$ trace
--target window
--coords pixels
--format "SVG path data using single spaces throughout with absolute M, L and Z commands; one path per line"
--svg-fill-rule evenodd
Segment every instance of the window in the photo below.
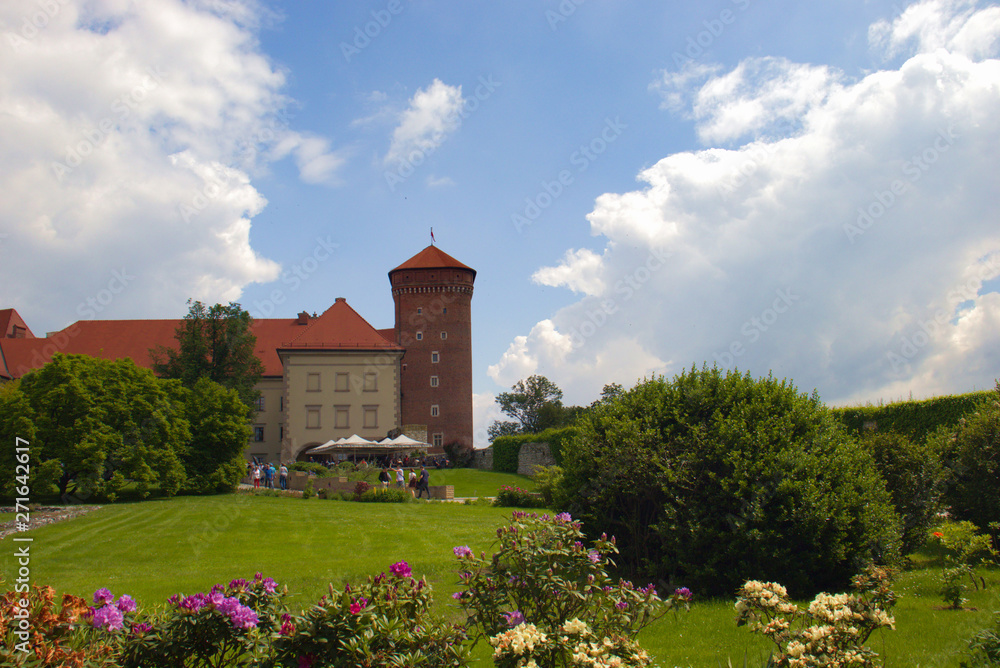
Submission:
M 346 372 L 337 372 L 335 376 L 335 392 L 345 392 L 349 390 L 350 373 Z
M 364 383 L 363 390 L 366 392 L 373 392 L 377 391 L 377 377 L 379 375 L 375 372 L 366 372 L 364 375 Z
M 435 375 L 430 377 L 430 386 L 433 387 L 438 387 L 439 383 L 439 381 L 438 376 Z
M 404 371 L 408 370 L 407 369 L 407 364 L 405 363 L 404 362 L 401 366 L 401 370 Z
M 265 410 L 265 396 L 259 396 L 256 400 L 255 407 L 258 412 L 261 412 Z
M 283 441 L 284 439 L 283 424 L 279 424 L 279 441 Z
M 442 311 L 443 314 L 447 314 L 447 307 L 444 307 Z
M 447 338 L 447 333 L 446 331 L 442 331 L 441 333 L 440 331 L 440 337 L 442 340 L 446 340 Z
M 307 376 L 307 392 L 319 392 L 321 387 L 320 382 L 320 374 L 310 372 Z
M 319 406 L 306 406 L 306 429 L 318 429 L 321 427 L 320 416 L 321 411 Z
M 432 442 L 433 446 L 438 448 L 442 447 L 443 443 L 443 433 L 434 433 L 433 435 Z
M 435 364 L 439 362 L 439 352 L 437 351 L 432 351 L 431 356 L 431 362 Z
M 279 398 L 279 412 L 284 412 L 284 397 L 282 394 Z
M 253 425 L 253 442 L 260 442 L 264 441 L 264 425 Z
M 423 336 L 423 334 L 421 331 L 417 331 L 415 334 L 415 339 L 419 341 L 422 340 Z
M 430 413 L 431 417 L 438 417 L 439 415 L 439 405 L 431 405 L 430 409 Z
M 374 429 L 378 428 L 378 406 L 363 406 L 363 425 L 365 429 Z
M 417 315 L 422 314 L 422 308 L 417 308 Z
M 341 405 L 339 406 L 334 406 L 335 416 L 335 429 L 346 429 L 350 428 L 349 419 L 350 407 Z

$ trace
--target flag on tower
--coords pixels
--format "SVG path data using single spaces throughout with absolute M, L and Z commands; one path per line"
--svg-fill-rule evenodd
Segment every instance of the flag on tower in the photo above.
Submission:
M 433 227 L 431 227 L 430 230 L 430 234 L 432 241 L 432 243 L 435 243 L 436 240 L 435 239 L 433 231 Z

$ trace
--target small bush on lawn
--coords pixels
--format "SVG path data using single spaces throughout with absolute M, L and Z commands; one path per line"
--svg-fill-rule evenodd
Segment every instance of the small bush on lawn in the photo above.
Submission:
M 749 624 L 750 630 L 771 639 L 777 647 L 777 656 L 772 655 L 767 665 L 776 668 L 801 668 L 817 666 L 856 666 L 860 668 L 873 668 L 878 655 L 863 645 L 874 631 L 885 627 L 894 628 L 894 620 L 888 613 L 895 603 L 896 597 L 892 589 L 889 569 L 873 567 L 853 579 L 854 594 L 818 594 L 805 611 L 790 602 L 785 587 L 773 582 L 748 581 L 738 590 L 736 607 L 738 627 Z
M 323 667 L 355 668 L 359 666 L 426 666 L 430 668 L 466 665 L 465 631 L 459 626 L 446 624 L 430 615 L 431 589 L 426 580 L 413 578 L 410 567 L 403 561 L 390 566 L 390 575 L 383 573 L 358 586 L 345 585 L 343 589 L 336 589 L 330 584 L 330 593 L 303 615 L 289 618 L 281 627 L 281 636 L 274 643 L 274 665 L 290 668 Z
M 336 472 L 329 469 L 324 465 L 316 462 L 309 462 L 295 461 L 288 468 L 293 471 L 300 471 L 313 473 L 319 477 L 329 477 L 337 474 Z
M 962 661 L 960 665 L 964 668 L 994 668 L 1000 665 L 1000 613 L 994 613 L 994 623 L 992 627 L 983 630 L 973 636 L 969 642 L 969 661 Z
M 395 488 L 389 488 L 384 490 L 377 488 L 370 488 L 360 495 L 358 500 L 362 502 L 395 503 L 406 503 L 414 500 L 410 493 L 406 490 Z
M 534 475 L 532 477 L 536 484 L 538 492 L 541 494 L 547 507 L 554 507 L 555 496 L 562 481 L 563 474 L 563 470 L 560 466 L 554 465 L 549 467 L 540 466 L 536 466 Z
M 305 486 L 302 493 L 302 499 L 309 499 L 316 495 L 316 491 L 313 483 L 310 479 Z
M 494 506 L 501 507 L 537 508 L 546 506 L 544 498 L 515 486 L 511 485 L 503 485 L 499 489 L 493 503 Z
M 587 548 L 579 524 L 563 513 L 553 517 L 514 511 L 509 525 L 497 529 L 497 552 L 488 558 L 485 553 L 477 557 L 468 545 L 452 548 L 459 563 L 462 590 L 453 595 L 465 610 L 478 638 L 485 636 L 494 647 L 494 665 L 501 667 L 612 666 L 635 667 L 652 665 L 650 659 L 635 640 L 637 632 L 676 606 L 687 607 L 692 594 L 686 589 L 679 589 L 666 601 L 660 600 L 653 585 L 637 588 L 625 580 L 613 580 L 608 574 L 616 548 L 613 540 L 603 536 Z

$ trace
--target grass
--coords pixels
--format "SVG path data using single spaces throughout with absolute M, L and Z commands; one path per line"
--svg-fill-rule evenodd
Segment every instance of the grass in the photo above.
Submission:
M 426 575 L 433 585 L 438 613 L 458 618 L 449 595 L 458 589 L 452 546 L 468 545 L 477 551 L 490 549 L 496 528 L 509 516 L 509 509 L 443 503 L 373 504 L 236 495 L 188 497 L 109 505 L 74 520 L 31 530 L 31 581 L 55 586 L 58 591 L 89 597 L 98 587 L 108 586 L 116 596 L 128 592 L 145 607 L 161 605 L 173 593 L 189 594 L 260 571 L 286 585 L 296 595 L 288 601 L 293 608 L 305 608 L 326 592 L 328 582 L 356 581 L 385 570 L 395 561 L 408 560 L 416 574 Z M 1000 609 L 1000 571 L 987 571 L 988 590 L 968 593 L 970 610 L 946 610 L 937 592 L 940 567 L 933 555 L 923 554 L 916 560 L 917 568 L 900 574 L 895 587 L 900 596 L 895 612 L 897 630 L 876 634 L 870 644 L 891 666 L 958 667 L 967 638 L 990 623 L 992 611 Z M 732 600 L 696 600 L 691 612 L 667 616 L 643 632 L 639 641 L 664 666 L 718 666 L 763 665 L 770 648 L 763 640 L 734 624 Z M 17 567 L 13 543 L 8 539 L 0 553 L 0 572 L 9 586 Z M 501 478 L 476 479 L 473 471 L 468 479 L 450 478 L 447 484 L 499 486 Z M 489 648 L 481 644 L 475 651 L 481 665 L 489 665 Z M 448 470 L 433 473 L 454 474 L 463 472 Z

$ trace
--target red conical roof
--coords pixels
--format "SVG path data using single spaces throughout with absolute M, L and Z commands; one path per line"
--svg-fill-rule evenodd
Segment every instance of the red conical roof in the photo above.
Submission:
M 396 271 L 408 269 L 453 268 L 463 269 L 470 271 L 475 275 L 476 271 L 442 251 L 432 244 L 421 251 L 394 269 L 389 272 L 390 277 Z

